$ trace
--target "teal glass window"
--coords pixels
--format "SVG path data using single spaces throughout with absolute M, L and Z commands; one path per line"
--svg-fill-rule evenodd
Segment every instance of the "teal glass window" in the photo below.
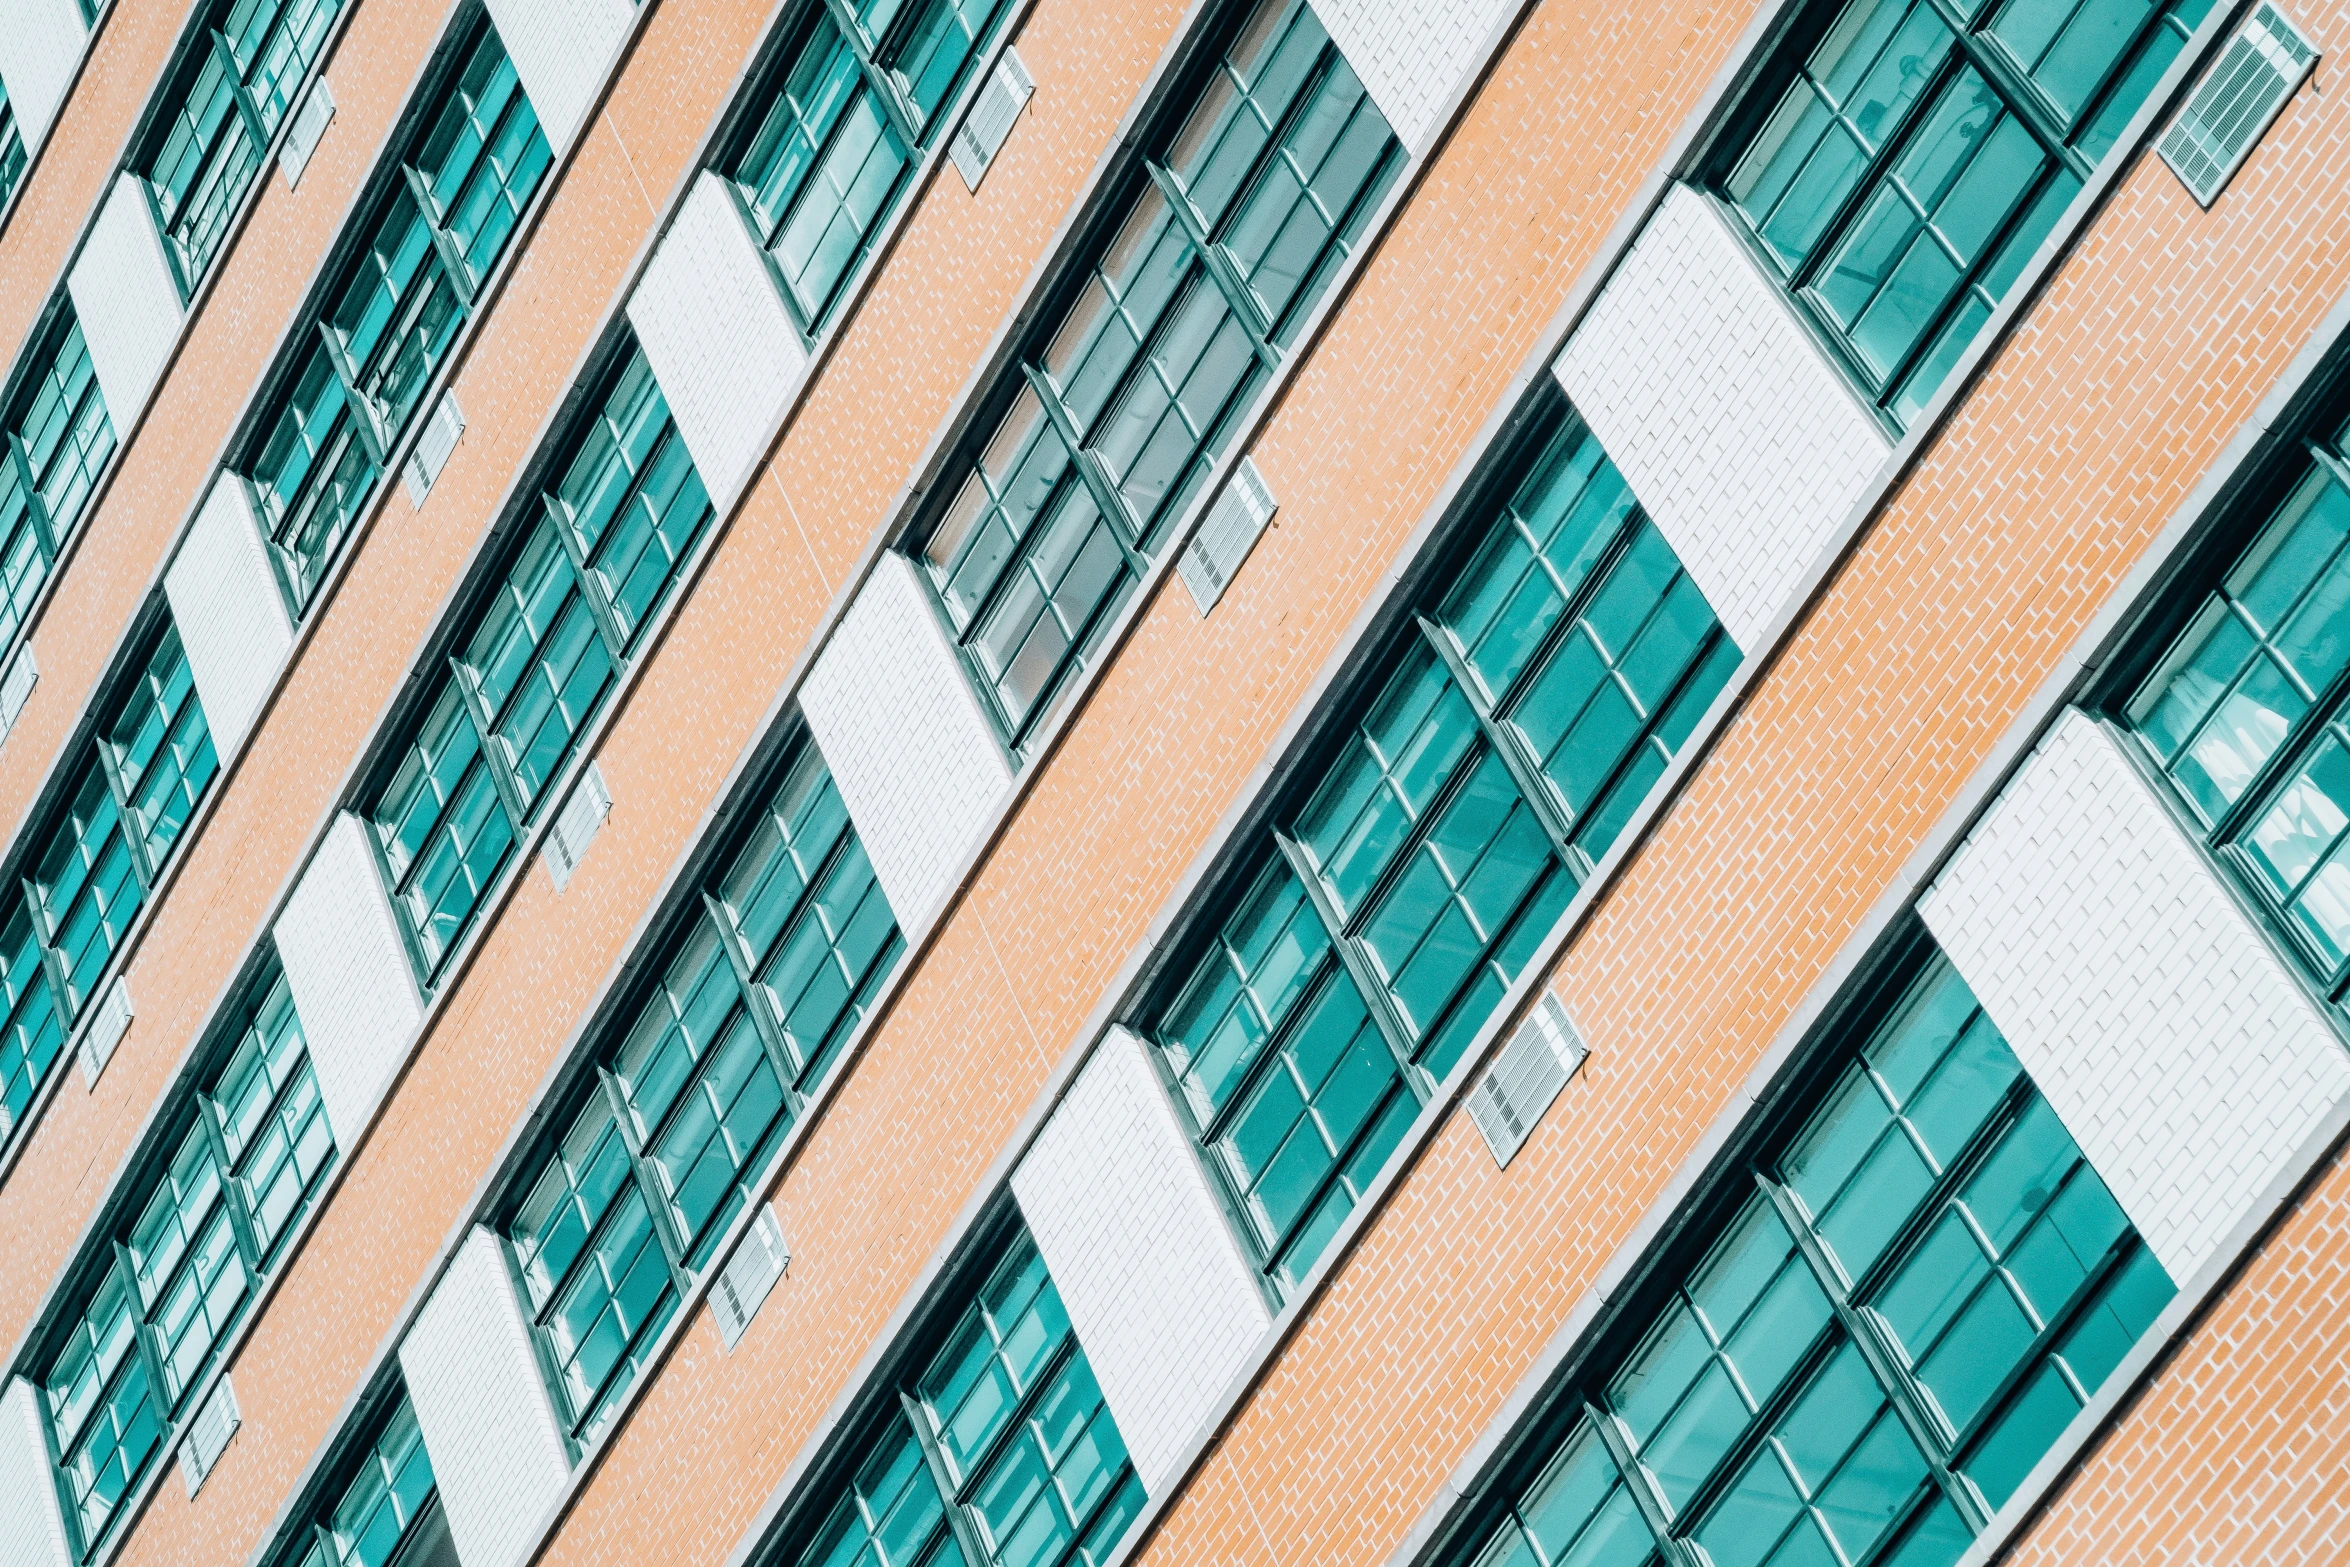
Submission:
M 571 455 L 495 587 L 465 613 L 470 621 L 423 718 L 369 809 L 393 889 L 428 979 L 437 974 L 578 742 L 613 687 L 650 610 L 660 601 L 713 516 L 713 508 L 640 349 L 630 347 L 571 441 Z
M 5 208 L 22 176 L 27 160 L 27 154 L 18 125 L 4 88 L 0 86 L 0 208 Z
M 135 1176 L 125 1219 L 99 1242 L 91 1293 L 45 1364 L 44 1399 L 78 1557 L 87 1558 L 102 1544 L 126 1496 L 148 1471 L 269 1267 L 275 1264 L 289 1226 L 316 1195 L 335 1151 L 288 986 L 274 966 L 250 990 L 232 1025 L 225 1058 L 183 1106 L 164 1115 L 156 1153 Z
M 1751 1174 L 1755 1194 L 1732 1207 L 1702 1259 L 1655 1307 L 1645 1336 L 1560 1413 L 1566 1434 L 1474 1554 L 1479 1567 L 1611 1566 L 1699 1558 L 1724 1567 L 1862 1561 L 1941 1567 L 1957 1559 L 2176 1290 L 1955 971 L 1921 939 L 1907 978 L 1832 1076 L 1826 1097 Z
M 397 1560 L 401 1567 L 456 1567 L 456 1556 L 438 1496 L 435 1475 L 413 1409 L 402 1388 L 373 1436 L 360 1450 L 353 1473 L 329 1490 L 329 1498 L 293 1538 L 293 1548 L 277 1559 L 289 1567 L 385 1567 Z
M 899 1407 L 862 1446 L 833 1496 L 815 1499 L 824 1512 L 810 1543 L 783 1558 L 801 1567 L 1080 1567 L 1093 1567 L 1111 1556 L 1145 1501 L 1141 1483 L 1042 1259 L 1024 1232 L 1016 1236 L 954 1321 L 942 1344 L 899 1392 Z
M 553 158 L 542 129 L 497 34 L 485 19 L 425 120 L 422 134 L 401 154 L 393 187 L 374 206 L 322 316 L 296 335 L 312 343 L 260 424 L 264 433 L 247 470 L 291 606 L 300 615 L 381 476 L 388 453 L 400 440 Z
M 905 944 L 820 753 L 804 741 L 727 864 L 710 879 L 702 905 L 650 992 L 597 1050 L 597 1080 L 559 1142 L 544 1154 L 507 1229 L 572 1432 L 584 1442 L 603 1428 L 729 1223 L 754 1196 L 786 1129 L 796 1122 Z
M 1017 395 L 968 467 L 941 486 L 954 499 L 918 551 L 985 700 L 1014 746 L 1022 745 L 1085 661 L 1229 440 L 1238 417 L 1272 375 L 1405 161 L 1401 146 L 1338 49 L 1303 0 L 1261 0 L 1201 86 L 1183 123 L 1151 155 L 1119 225 L 1081 262 L 1077 290 L 1040 353 L 1022 359 Z
M 2274 917 L 2288 947 L 2337 1003 L 2350 988 L 2350 716 L 2343 707 L 2350 685 L 2350 482 L 2339 439 L 2312 445 L 2307 473 L 2203 597 L 2188 622 L 2123 706 L 2121 716 L 2153 765 L 2168 779 L 2198 833 Z
M 1367 699 L 1307 777 L 1302 804 L 1279 813 L 1250 882 L 1148 1027 L 1272 1285 L 1293 1291 L 1648 791 L 1734 668 L 1739 652 L 1587 427 L 1571 416 L 1535 441 L 1533 461 L 1472 534 L 1389 653 Z
M 7 1009 L 0 1023 L 0 1140 L 8 1139 L 25 1119 L 34 1096 L 59 1057 L 66 1031 L 29 905 L 19 897 L 0 926 L 0 1001 Z
M 923 150 L 936 140 L 954 92 L 1004 8 L 1004 0 L 844 0 L 834 5 L 809 7 L 798 38 L 789 48 L 768 109 L 727 171 L 742 189 L 760 239 L 778 265 L 795 320 L 805 334 L 814 335 L 904 193 Z
M 40 352 L 0 430 L 0 579 L 0 645 L 12 644 L 45 580 L 60 545 L 73 528 L 117 440 L 77 319 L 68 306 Z
M 218 0 L 207 9 L 194 43 L 157 108 L 151 149 L 135 163 L 152 187 L 157 214 L 186 292 L 192 294 L 225 238 L 230 223 L 262 167 L 262 155 L 292 107 L 292 99 L 317 56 L 339 8 L 339 0 Z
M 2205 14 L 2211 0 L 1840 0 L 1818 8 L 1791 37 L 1756 124 L 1733 144 L 1715 185 L 1789 288 L 1843 351 L 1851 371 L 1895 423 L 1907 424 L 1929 400 Z

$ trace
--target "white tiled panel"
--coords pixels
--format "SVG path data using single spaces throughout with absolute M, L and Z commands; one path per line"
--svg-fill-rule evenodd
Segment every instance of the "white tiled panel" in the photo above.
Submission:
M 66 93 L 87 41 L 87 32 L 76 0 L 7 0 L 4 25 L 0 25 L 0 84 L 4 84 L 27 154 L 38 148 Z
M 1012 1188 L 1147 1489 L 1155 1495 L 1170 1477 L 1190 1440 L 1271 1322 L 1268 1309 L 1139 1039 L 1114 1027 L 1090 1058 L 1013 1177 Z
M 553 149 L 567 146 L 592 100 L 635 13 L 630 0 L 487 0 L 487 9 Z
M 1556 376 L 1743 651 L 1755 651 L 1776 611 L 1865 492 L 1892 448 L 1881 427 L 1859 404 L 1705 197 L 1676 184 L 1555 361 Z
M 227 471 L 220 473 L 165 576 L 164 589 L 218 753 L 224 759 L 234 754 L 290 652 L 295 635 L 244 478 Z
M 1927 923 L 2174 1280 L 2189 1280 L 2350 1085 L 2350 1060 L 2269 946 L 2101 723 L 2069 710 L 2007 787 L 1920 903 Z
M 721 514 L 731 505 L 765 451 L 788 394 L 806 361 L 805 348 L 787 312 L 769 261 L 752 236 L 733 187 L 715 173 L 704 171 L 668 230 L 626 310 L 708 491 Z
M 940 628 L 912 562 L 887 550 L 809 673 L 800 703 L 900 925 L 912 929 L 944 899 L 967 852 L 1011 782 L 1009 763 L 953 649 Z
M 70 1559 L 36 1389 L 24 1377 L 11 1378 L 0 1398 L 0 1567 L 70 1567 Z
M 1313 9 L 1404 145 L 1414 153 L 1425 152 L 1446 103 L 1467 73 L 1477 64 L 1512 0 L 1311 0 Z
M 421 997 L 361 821 L 341 812 L 321 844 L 272 931 L 304 1031 L 326 1113 L 338 1148 L 351 1148 L 386 1079 L 401 1060 L 422 1019 Z
M 520 1567 L 544 1514 L 568 1483 L 569 1459 L 499 1240 L 489 1230 L 473 1228 L 401 1344 L 399 1359 L 462 1567 Z
M 68 278 L 68 287 L 99 384 L 117 432 L 126 432 L 141 411 L 176 341 L 184 316 L 177 279 L 154 221 L 150 199 L 142 181 L 127 172 L 119 175 Z

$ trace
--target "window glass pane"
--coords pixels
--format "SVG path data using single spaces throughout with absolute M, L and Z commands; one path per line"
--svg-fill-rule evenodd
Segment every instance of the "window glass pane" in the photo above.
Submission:
M 902 1415 L 889 1424 L 800 1562 L 806 1567 L 969 1567 L 948 1524 L 945 1503 L 911 1426 Z
M 341 1567 L 385 1567 L 426 1508 L 435 1491 L 434 1472 L 412 1409 L 403 1393 L 386 1424 L 369 1447 L 358 1470 L 325 1522 Z
M 905 31 L 903 43 L 893 49 L 890 72 L 925 129 L 961 79 L 1000 8 L 1000 0 L 928 0 Z M 888 24 L 879 18 L 867 17 L 866 24 L 878 37 Z
M 374 486 L 379 470 L 360 425 L 360 414 L 349 401 L 324 345 L 313 353 L 276 418 L 251 475 L 256 500 L 299 617 L 309 603 L 323 575 Z
M 624 637 L 631 642 L 713 515 L 713 508 L 641 348 L 633 351 L 555 492 L 558 506 Z
M 30 910 L 19 898 L 0 929 L 0 1001 L 6 1009 L 0 1020 L 0 1128 L 0 1143 L 24 1120 L 34 1095 L 60 1054 L 65 1032 L 43 964 Z
M 69 317 L 67 326 L 50 351 L 47 362 L 33 372 L 9 426 L 44 511 L 53 540 L 69 533 L 117 440 L 78 321 Z
M 27 157 L 21 134 L 3 88 L 0 88 L 0 205 L 4 205 L 10 198 L 23 173 Z
M 281 971 L 269 981 L 236 1048 L 210 1094 L 233 1175 L 254 1229 L 257 1248 L 265 1260 L 316 1191 L 336 1149 L 290 989 Z
M 548 521 L 535 529 L 488 607 L 460 661 L 471 676 L 525 810 L 534 810 L 546 785 L 570 758 L 575 742 L 615 679 L 615 656 L 600 635 L 569 560 Z
M 219 769 L 207 723 L 176 628 L 168 628 L 113 725 L 109 739 L 123 791 L 150 865 L 160 866 Z
M 54 827 L 33 873 L 33 890 L 62 974 L 68 1011 L 77 1017 L 91 998 L 95 984 L 145 898 L 103 769 L 94 761 L 86 767 L 63 819 Z
M 66 1500 L 84 1541 L 101 1539 L 126 1494 L 160 1451 L 168 1420 L 151 1389 L 144 1359 L 135 1349 L 137 1323 L 131 1285 L 119 1265 L 110 1272 L 45 1379 L 46 1400 L 59 1451 Z
M 351 383 L 369 401 L 388 445 L 405 428 L 431 375 L 455 337 L 463 315 L 457 291 L 444 272 L 425 216 L 405 191 L 391 203 L 358 260 L 356 271 L 329 320 L 334 340 L 344 358 Z
M 455 687 L 446 686 L 371 814 L 393 880 L 395 898 L 417 940 L 429 971 L 435 970 L 464 929 L 514 845 L 516 832 L 491 778 L 476 729 Z
M 154 1335 L 164 1377 L 163 1408 L 175 1409 L 207 1364 L 211 1350 L 245 1300 L 250 1280 L 237 1246 L 217 1160 L 202 1126 L 190 1132 L 164 1178 L 130 1232 L 127 1248 L 142 1309 Z
M 476 284 L 487 277 L 551 161 L 551 152 L 537 116 L 495 31 L 486 28 L 422 145 L 414 163 L 434 207 L 433 218 L 449 234 Z

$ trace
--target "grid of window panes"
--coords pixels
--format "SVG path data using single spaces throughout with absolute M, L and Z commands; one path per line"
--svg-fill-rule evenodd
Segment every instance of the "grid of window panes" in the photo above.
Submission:
M 339 8 L 339 0 L 221 0 L 207 9 L 198 39 L 158 111 L 154 144 L 142 165 L 184 289 L 192 291 L 217 252 L 236 209 L 262 167 L 262 153 L 292 107 L 292 97 L 313 63 Z
M 271 973 L 257 985 L 229 1058 L 197 1095 L 171 1150 L 118 1231 L 106 1238 L 108 1264 L 43 1377 L 44 1397 L 74 1536 L 85 1557 L 103 1540 L 125 1497 L 144 1475 L 276 1252 L 294 1218 L 315 1194 L 335 1149 L 283 974 Z
M 453 1567 L 454 1555 L 436 1498 L 435 1475 L 414 1413 L 403 1389 L 381 1428 L 363 1451 L 355 1473 L 296 1543 L 300 1554 L 281 1559 L 306 1567 L 384 1567 L 407 1546 L 402 1567 Z
M 266 418 L 249 475 L 293 607 L 304 609 L 405 429 L 552 159 L 548 143 L 501 42 L 485 20 L 416 140 L 401 157 L 396 188 L 372 208 L 367 230 L 322 318 L 306 326 L 307 356 Z
M 2350 475 L 2333 447 L 2315 447 L 2308 473 L 2206 596 L 2184 630 L 2126 705 L 2124 719 L 2212 846 L 2266 904 L 2307 968 L 2338 1001 L 2350 985 L 2350 681 Z
M 8 101 L 4 87 L 0 87 L 0 209 L 5 207 L 22 175 L 27 159 L 27 153 L 11 106 Z
M 1957 1559 L 2176 1290 L 1952 967 L 1931 955 L 1779 1154 L 1751 1172 L 1758 1191 L 1736 1206 L 1705 1256 L 1662 1303 L 1641 1343 L 1571 1411 L 1566 1439 L 1474 1559 L 1480 1567 L 1627 1567 L 1659 1560 L 1706 1560 L 1718 1567 L 1854 1562 L 1941 1567 Z M 1664 1551 L 1665 1540 L 1703 1552 Z
M 0 647 L 12 641 L 42 586 L 62 540 L 72 530 L 117 439 L 77 320 L 69 308 L 0 431 Z
M 641 351 L 631 348 L 575 440 L 577 448 L 495 590 L 476 609 L 424 718 L 370 811 L 400 906 L 428 977 L 437 973 L 593 716 L 610 691 L 642 625 L 710 521 L 714 510 Z
M 786 1128 L 794 1123 L 904 947 L 900 931 L 828 771 L 813 745 L 804 743 L 731 863 L 712 879 L 702 911 L 647 997 L 598 1055 L 597 1083 L 559 1143 L 549 1150 L 508 1230 L 572 1431 L 587 1440 L 608 1420 L 682 1296 L 762 1177 Z
M 26 1117 L 33 1098 L 61 1053 L 66 1031 L 28 904 L 20 897 L 0 902 L 9 911 L 0 925 L 0 1004 L 5 1004 L 5 1019 L 0 1021 L 0 1141 L 9 1138 Z
M 1844 0 L 1816 11 L 1823 25 L 1798 31 L 1771 111 L 1737 147 L 1716 185 L 1789 286 L 1842 347 L 1854 373 L 1896 422 L 1906 423 L 1925 405 L 2208 10 L 2212 0 Z
M 941 1347 L 903 1393 L 902 1408 L 867 1445 L 795 1567 L 948 1567 L 1094 1567 L 1112 1554 L 1144 1502 L 1142 1486 L 1056 1290 L 1033 1243 L 1022 1233 L 977 1292 Z
M 1262 0 L 1215 66 L 1179 131 L 1153 158 L 1118 228 L 1082 266 L 1083 283 L 1040 355 L 1021 363 L 1022 387 L 967 473 L 947 481 L 954 500 L 920 552 L 978 685 L 1008 737 L 1022 744 L 1089 654 L 1227 443 L 1243 408 L 1266 382 L 1360 234 L 1405 159 L 1400 145 L 1343 56 L 1303 0 Z
M 1293 1289 L 1360 1198 L 1439 1079 L 1451 1070 L 1578 886 L 1615 838 L 1735 667 L 1739 652 L 1589 429 L 1572 417 L 1541 441 L 1529 470 L 1468 543 L 1462 564 L 1435 587 L 1417 624 L 1401 632 L 1370 698 L 1308 785 L 1303 805 L 1278 817 L 1248 887 L 1148 1027 L 1275 1288 Z
M 1005 6 L 1005 0 L 847 0 L 839 5 L 807 7 L 800 35 L 786 55 L 769 108 L 728 173 L 741 187 L 763 243 L 778 265 L 797 324 L 810 335 L 826 317 L 904 191 L 922 152 L 938 135 L 954 93 Z

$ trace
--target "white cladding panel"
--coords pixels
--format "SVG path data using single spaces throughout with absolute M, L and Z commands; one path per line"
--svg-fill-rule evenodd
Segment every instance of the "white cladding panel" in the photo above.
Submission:
M 402 1059 L 423 1017 L 422 999 L 362 822 L 348 812 L 339 813 L 275 925 L 273 935 L 303 1028 L 330 1126 L 338 1148 L 351 1149 L 383 1085 Z
M 235 753 L 292 649 L 294 630 L 243 478 L 225 470 L 218 477 L 165 576 L 165 592 L 217 750 L 224 760 Z
M 164 248 L 143 181 L 126 171 L 117 177 L 69 277 L 68 288 L 115 430 L 126 432 L 142 410 L 176 342 L 184 317 L 176 274 Z
M 886 550 L 810 672 L 800 695 L 800 704 L 901 927 L 913 928 L 945 898 L 970 847 L 1012 782 L 1009 763 L 960 661 L 942 631 L 911 560 Z
M 2195 1274 L 2350 1085 L 2350 1059 L 2275 954 L 2101 723 L 2069 710 L 2020 770 L 1919 904 L 1926 922 L 2171 1276 L 2182 1284 Z
M 0 26 L 0 84 L 4 84 L 27 154 L 38 148 L 67 91 L 87 41 L 87 31 L 76 0 L 9 0 L 5 26 Z
M 1754 652 L 1778 609 L 1868 488 L 1892 448 L 1877 421 L 1862 408 L 1705 197 L 1675 184 L 1574 333 L 1553 368 L 1563 387 L 1742 650 Z
M 786 308 L 769 260 L 753 238 L 732 185 L 714 172 L 702 172 L 628 303 L 627 314 L 718 512 L 724 515 L 763 456 L 807 354 Z
M 70 1567 L 71 1562 L 36 1389 L 23 1377 L 12 1378 L 0 1398 L 0 1567 Z
M 1148 1491 L 1156 1495 L 1174 1473 L 1190 1440 L 1271 1322 L 1266 1304 L 1139 1038 L 1113 1027 L 1090 1058 L 1013 1176 L 1012 1188 Z
M 569 144 L 597 91 L 635 12 L 630 0 L 487 0 L 487 9 L 550 143 L 558 152 Z
M 570 1473 L 569 1451 L 553 1410 L 501 1245 L 487 1228 L 472 1229 L 400 1346 L 400 1363 L 462 1567 L 516 1567 L 525 1559 L 543 1516 L 563 1491 Z
M 1511 0 L 1312 0 L 1313 9 L 1406 148 L 1415 154 L 1426 150 L 1441 114 L 1456 87 L 1484 55 L 1487 42 L 1511 6 Z

